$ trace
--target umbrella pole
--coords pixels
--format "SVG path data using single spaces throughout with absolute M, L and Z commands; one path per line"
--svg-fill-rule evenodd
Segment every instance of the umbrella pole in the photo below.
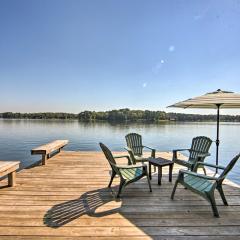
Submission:
M 220 145 L 219 136 L 219 125 L 220 119 L 220 115 L 219 111 L 220 113 L 220 108 L 221 104 L 216 104 L 217 108 L 217 132 L 216 147 L 216 165 L 218 165 L 219 151 L 219 143 Z M 218 172 L 218 168 L 216 168 L 216 173 Z

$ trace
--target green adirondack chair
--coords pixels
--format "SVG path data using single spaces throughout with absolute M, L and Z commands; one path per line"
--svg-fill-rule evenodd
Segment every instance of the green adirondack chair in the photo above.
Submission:
M 227 167 L 200 162 L 196 163 L 194 170 L 197 171 L 198 166 L 205 166 L 217 169 L 219 169 L 223 170 L 221 174 L 217 177 L 213 176 L 208 176 L 187 170 L 180 170 L 171 195 L 171 199 L 173 199 L 178 183 L 182 184 L 184 187 L 198 194 L 203 197 L 210 202 L 214 216 L 219 218 L 219 215 L 215 200 L 214 193 L 214 192 L 216 188 L 219 192 L 221 197 L 224 204 L 224 205 L 228 205 L 228 204 L 223 191 L 222 184 L 229 171 L 233 168 L 240 156 L 240 153 L 233 158 L 227 166 Z
M 143 149 L 146 148 L 151 150 L 151 157 L 154 158 L 155 158 L 155 154 L 156 150 L 147 146 L 144 146 L 142 143 L 142 136 L 136 133 L 130 133 L 125 136 L 125 137 L 127 145 L 125 148 L 128 152 L 130 156 L 133 163 L 142 162 L 148 162 L 148 160 L 149 158 L 141 156 L 143 155 Z
M 210 138 L 203 136 L 200 136 L 193 138 L 191 148 L 189 149 L 181 149 L 173 150 L 173 162 L 179 164 L 188 168 L 188 169 L 193 170 L 195 163 L 199 161 L 202 162 L 203 162 L 206 157 L 211 155 L 210 154 L 209 152 L 208 152 L 212 143 L 212 141 Z M 189 156 L 187 161 L 181 160 L 182 159 L 178 159 L 177 154 L 180 151 L 187 151 L 189 152 Z M 206 174 L 206 172 L 204 166 L 202 166 L 203 169 L 205 174 Z
M 147 165 L 143 164 L 122 165 L 118 165 L 115 160 L 116 158 L 127 157 L 129 156 L 122 156 L 114 157 L 111 152 L 103 143 L 99 143 L 100 146 L 102 150 L 112 169 L 112 173 L 110 181 L 108 187 L 111 187 L 112 182 L 114 178 L 116 175 L 120 176 L 120 182 L 119 189 L 116 197 L 120 197 L 120 195 L 124 187 L 125 187 L 129 184 L 137 181 L 146 176 L 148 183 L 150 191 L 151 193 L 152 191 L 151 185 L 147 169 Z

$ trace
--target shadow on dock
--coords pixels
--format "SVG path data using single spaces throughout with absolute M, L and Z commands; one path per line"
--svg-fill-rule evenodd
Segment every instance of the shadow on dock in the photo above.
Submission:
M 107 203 L 114 200 L 119 203 L 121 200 L 116 198 L 113 190 L 109 188 L 103 188 L 84 193 L 80 198 L 73 200 L 68 201 L 54 206 L 48 210 L 44 217 L 44 224 L 50 227 L 54 228 L 58 228 L 82 216 L 82 215 L 86 215 L 94 217 L 102 217 L 113 214 L 119 212 L 121 207 L 117 207 L 117 208 L 106 211 L 100 212 L 96 212 L 97 209 Z M 110 197 L 106 197 L 106 192 L 109 193 Z

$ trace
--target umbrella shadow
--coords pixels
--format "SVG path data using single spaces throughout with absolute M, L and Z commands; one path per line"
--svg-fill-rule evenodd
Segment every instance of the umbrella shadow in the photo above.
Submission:
M 72 200 L 55 205 L 50 209 L 46 213 L 43 220 L 44 224 L 49 227 L 54 228 L 58 228 L 67 224 L 68 223 L 73 221 L 84 215 L 95 217 L 101 217 L 109 215 L 116 213 L 120 211 L 120 207 L 113 209 L 101 212 L 96 212 L 97 209 L 107 203 L 114 200 L 117 201 L 121 201 L 116 198 L 114 193 L 111 189 L 107 188 L 103 188 L 95 190 L 86 192 L 77 199 Z M 106 192 L 107 194 L 109 196 L 106 196 Z

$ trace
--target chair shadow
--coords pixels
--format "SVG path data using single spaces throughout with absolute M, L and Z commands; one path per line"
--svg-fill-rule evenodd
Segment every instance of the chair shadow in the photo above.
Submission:
M 54 206 L 48 210 L 44 217 L 43 221 L 46 226 L 53 228 L 58 228 L 82 216 L 82 215 L 86 215 L 96 217 L 101 217 L 113 214 L 119 212 L 120 208 L 117 208 L 102 212 L 95 212 L 97 208 L 98 208 L 109 202 L 114 200 L 119 201 L 114 195 L 114 192 L 109 188 L 103 188 L 84 193 L 80 198 L 61 203 Z M 106 193 L 109 193 L 109 196 L 106 196 Z
M 85 215 L 92 217 L 102 217 L 118 213 L 129 219 L 134 225 L 141 228 L 146 234 L 150 235 L 151 231 L 145 228 L 131 217 L 129 218 L 129 213 L 121 210 L 125 206 L 132 206 L 133 199 L 137 199 L 134 192 L 134 197 L 131 193 L 131 189 L 125 191 L 122 199 L 116 198 L 116 193 L 119 186 L 115 186 L 111 188 L 107 188 L 107 187 L 85 192 L 79 198 L 71 200 L 53 206 L 44 214 L 43 222 L 45 226 L 56 229 L 62 227 L 71 222 Z M 143 198 L 149 198 L 150 204 L 142 205 L 141 203 L 139 206 L 144 206 L 144 210 L 143 213 L 139 207 L 134 213 L 138 213 L 143 214 L 147 213 L 156 215 L 163 219 L 168 218 L 180 219 L 184 218 L 196 220 L 200 218 L 207 223 L 212 224 L 212 220 L 215 220 L 212 214 L 211 208 L 208 202 L 206 201 L 199 196 L 182 187 L 177 189 L 174 201 L 170 201 L 170 197 L 171 191 L 169 191 L 169 195 L 162 196 L 163 202 L 165 197 L 168 201 L 166 207 L 163 203 L 161 210 L 161 200 L 151 200 L 152 194 L 147 195 L 143 195 Z M 239 205 L 238 200 L 235 196 L 233 199 L 231 192 L 237 190 L 239 195 L 240 188 L 226 183 L 230 196 L 226 196 L 230 206 Z M 217 192 L 217 205 L 222 206 L 222 210 L 218 209 L 222 218 L 229 217 L 229 214 L 233 214 L 231 208 L 228 212 L 228 207 L 223 205 L 222 200 Z M 113 201 L 121 203 L 116 207 L 101 211 L 101 207 Z M 156 181 L 152 181 L 155 186 L 155 192 L 161 193 L 161 188 L 158 186 Z M 142 186 L 138 185 L 135 185 L 135 190 L 142 194 L 141 191 Z M 172 191 L 173 183 L 164 182 L 165 186 L 170 185 Z M 160 211 L 157 213 L 153 206 L 153 205 L 158 204 L 154 207 L 159 207 Z M 202 200 L 203 200 L 203 203 L 195 203 Z M 159 232 L 156 227 L 154 231 Z M 194 203 L 188 206 L 189 202 Z M 194 208 L 200 209 L 199 212 Z M 180 209 L 182 205 L 184 209 Z M 204 207 L 204 211 L 200 210 Z M 176 207 L 176 213 L 174 210 Z

